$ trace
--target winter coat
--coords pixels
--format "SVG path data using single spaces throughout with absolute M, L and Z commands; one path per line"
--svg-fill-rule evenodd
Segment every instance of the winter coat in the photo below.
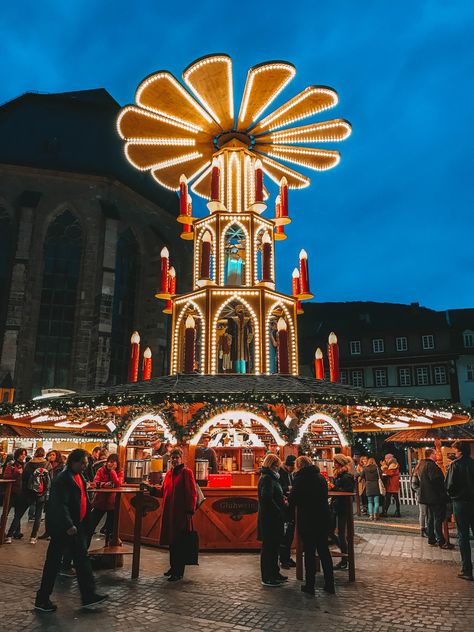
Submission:
M 51 488 L 49 499 L 46 508 L 46 532 L 53 537 L 62 537 L 66 535 L 66 531 L 74 526 L 78 527 L 80 523 L 81 491 L 73 477 L 73 473 L 67 466 L 55 479 Z M 86 514 L 83 520 L 82 524 L 87 531 L 87 527 L 90 511 L 90 504 L 86 492 Z M 85 490 L 87 485 L 85 478 L 82 476 Z
M 348 471 L 346 467 L 344 467 L 339 470 L 333 481 L 333 486 L 332 491 L 341 492 L 354 492 L 355 482 L 354 476 Z M 332 508 L 335 513 L 340 514 L 348 513 L 348 505 L 347 498 L 334 496 L 332 499 Z
M 421 504 L 433 505 L 438 504 L 445 504 L 448 500 L 444 484 L 444 476 L 440 467 L 432 459 L 423 459 L 420 463 L 417 469 L 417 473 L 413 475 L 412 486 L 418 491 L 418 502 Z
M 266 541 L 281 542 L 284 533 L 285 511 L 284 497 L 282 488 L 280 484 L 278 475 L 269 468 L 261 467 L 261 474 L 258 485 L 258 499 L 259 503 L 258 516 L 258 526 L 257 539 L 261 541 Z
M 290 473 L 283 465 L 279 470 L 279 481 L 285 496 L 288 495 L 289 489 L 292 485 L 292 479 L 295 473 Z
M 4 471 L 3 476 L 4 479 L 14 480 L 12 487 L 12 493 L 19 495 L 23 494 L 22 478 L 24 470 L 24 463 L 19 461 L 12 461 L 7 464 Z
M 387 493 L 399 493 L 400 489 L 400 469 L 397 461 L 394 459 L 387 465 L 382 465 L 382 474 L 385 478 L 384 482 Z
M 47 465 L 47 469 L 52 483 L 59 474 L 63 471 L 65 466 L 61 464 L 57 464 L 54 468 L 50 461 Z
M 450 498 L 455 501 L 467 501 L 474 502 L 474 459 L 468 456 L 462 456 L 454 461 L 450 466 L 446 478 L 446 486 L 447 492 Z
M 160 544 L 164 545 L 171 544 L 175 538 L 184 532 L 188 531 L 190 526 L 190 518 L 193 514 L 196 508 L 197 497 L 196 484 L 192 470 L 183 464 L 169 470 L 165 476 L 160 494 L 163 498 L 163 506 L 160 539 Z
M 364 468 L 361 477 L 365 480 L 366 488 L 366 496 L 380 496 L 379 479 L 381 476 L 379 468 L 375 465 L 369 465 Z
M 313 536 L 323 536 L 328 534 L 330 529 L 330 512 L 328 500 L 328 485 L 326 479 L 320 473 L 319 469 L 315 466 L 307 466 L 296 472 L 293 478 L 293 483 L 289 498 L 290 515 L 294 521 L 297 511 L 297 528 L 299 533 L 303 539 Z
M 37 468 L 42 468 L 46 470 L 48 463 L 43 457 L 37 457 L 32 459 L 25 465 L 22 479 L 23 491 L 30 502 L 34 502 L 36 498 L 41 498 L 33 490 L 29 489 L 30 484 L 30 480 Z M 41 496 L 44 500 L 48 494 L 50 485 L 48 475 L 47 479 L 46 488 Z
M 119 488 L 123 484 L 124 476 L 123 470 L 116 471 L 112 469 L 108 469 L 106 464 L 98 469 L 93 481 L 96 485 L 97 488 Z M 111 493 L 100 492 L 93 495 L 92 506 L 95 509 L 107 511 L 113 511 L 115 507 L 115 502 L 117 494 Z

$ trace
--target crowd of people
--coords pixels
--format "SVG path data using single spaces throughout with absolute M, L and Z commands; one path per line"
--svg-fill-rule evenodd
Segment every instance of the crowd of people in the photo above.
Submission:
M 334 571 L 348 569 L 347 523 L 352 510 L 352 497 L 328 492 L 353 492 L 356 485 L 363 486 L 369 518 L 376 520 L 378 516 L 386 514 L 393 500 L 399 516 L 399 466 L 393 455 L 387 454 L 379 466 L 371 456 L 360 460 L 356 467 L 352 458 L 343 454 L 335 454 L 333 462 L 334 474 L 329 481 L 308 456 L 288 456 L 283 464 L 276 454 L 268 453 L 263 461 L 258 486 L 258 538 L 261 542 L 260 564 L 262 585 L 276 588 L 289 580 L 280 570 L 296 566 L 290 555 L 296 527 L 304 552 L 305 582 L 300 590 L 309 595 L 315 595 L 316 553 L 321 563 L 324 579 L 324 592 L 335 593 Z M 65 570 L 77 577 L 83 607 L 91 607 L 103 602 L 108 597 L 97 593 L 88 551 L 92 536 L 102 517 L 106 516 L 104 535 L 108 544 L 112 533 L 116 490 L 123 484 L 123 472 L 117 456 L 97 446 L 90 455 L 82 449 L 72 450 L 65 463 L 58 450 L 45 453 L 43 448 L 37 448 L 33 457 L 27 461 L 26 449 L 19 449 L 3 462 L 2 477 L 14 480 L 12 498 L 13 519 L 8 529 L 6 542 L 21 538 L 21 519 L 29 507 L 33 506 L 34 516 L 30 542 L 35 544 L 43 510 L 46 516 L 44 538 L 50 540 L 34 608 L 47 612 L 57 610 L 50 598 L 58 574 Z M 468 443 L 454 443 L 456 456 L 445 477 L 436 462 L 436 453 L 429 449 L 414 471 L 412 483 L 418 494 L 420 506 L 427 519 L 428 543 L 444 548 L 446 544 L 441 527 L 450 500 L 456 522 L 462 562 L 459 577 L 473 581 L 470 541 L 470 529 L 474 532 L 474 460 L 470 456 Z M 198 506 L 200 491 L 196 484 L 192 470 L 184 464 L 182 450 L 174 446 L 169 453 L 170 466 L 161 486 L 148 485 L 149 494 L 162 498 L 162 518 L 160 544 L 169 546 L 170 567 L 164 574 L 170 582 L 180 582 L 190 561 L 190 536 L 193 532 L 193 516 Z M 338 545 L 340 561 L 333 567 L 330 543 Z M 108 494 L 98 493 L 99 488 L 111 488 Z

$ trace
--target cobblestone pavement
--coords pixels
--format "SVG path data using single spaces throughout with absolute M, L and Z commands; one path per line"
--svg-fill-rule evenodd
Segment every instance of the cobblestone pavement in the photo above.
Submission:
M 187 632 L 214 632 L 230 630 L 275 631 L 293 631 L 302 632 L 333 629 L 339 632 L 398 632 L 411 630 L 466 631 L 474 628 L 474 584 L 458 579 L 458 553 L 429 547 L 425 539 L 410 535 L 366 533 L 360 530 L 357 537 L 357 582 L 350 584 L 344 571 L 337 572 L 337 596 L 327 595 L 318 589 L 316 599 L 303 594 L 293 571 L 287 571 L 290 579 L 287 585 L 272 590 L 260 585 L 258 554 L 201 554 L 200 566 L 187 569 L 185 581 L 170 585 L 162 575 L 169 565 L 166 552 L 149 548 L 143 548 L 141 578 L 135 581 L 130 580 L 130 557 L 126 556 L 123 570 L 98 572 L 98 590 L 110 594 L 110 601 L 93 612 L 80 611 L 76 580 L 59 577 L 53 598 L 60 606 L 56 614 L 37 613 L 32 608 L 47 545 L 44 541 L 32 546 L 26 540 L 0 547 L 0 630 L 62 631 L 129 630 L 159 630 Z

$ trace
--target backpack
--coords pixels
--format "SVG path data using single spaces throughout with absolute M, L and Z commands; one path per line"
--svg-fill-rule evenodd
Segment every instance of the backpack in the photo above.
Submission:
M 48 471 L 43 467 L 37 467 L 33 472 L 29 479 L 28 484 L 28 489 L 34 493 L 38 498 L 44 495 L 48 492 L 50 484 L 50 479 Z

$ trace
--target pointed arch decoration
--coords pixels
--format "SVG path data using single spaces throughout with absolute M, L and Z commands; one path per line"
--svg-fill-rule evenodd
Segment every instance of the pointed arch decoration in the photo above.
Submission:
M 271 374 L 270 365 L 269 332 L 270 321 L 272 314 L 276 308 L 281 308 L 286 317 L 286 321 L 288 324 L 290 331 L 290 345 L 291 369 L 292 375 L 297 375 L 297 354 L 296 331 L 294 323 L 293 316 L 283 302 L 277 299 L 268 310 L 265 322 L 265 328 L 264 332 L 266 349 L 266 365 L 265 369 L 267 374 Z
M 177 439 L 163 416 L 152 411 L 140 414 L 139 416 L 129 421 L 129 424 L 120 441 L 120 446 L 126 446 L 132 433 L 136 428 L 138 426 L 145 421 L 155 421 L 161 428 L 163 430 L 165 439 L 174 445 L 177 443 Z
M 188 301 L 184 302 L 176 319 L 172 340 L 171 361 L 171 374 L 178 373 L 178 367 L 181 350 L 179 332 L 181 323 L 188 308 L 192 305 L 198 313 L 202 324 L 201 331 L 201 347 L 200 351 L 201 355 L 201 361 L 199 371 L 201 374 L 205 374 L 206 358 L 206 342 L 207 336 L 206 327 L 206 323 L 203 312 L 200 306 L 196 301 L 189 299 Z
M 236 218 L 232 218 L 223 228 L 221 233 L 220 248 L 219 246 L 220 256 L 219 258 L 220 262 L 220 274 L 219 285 L 225 285 L 225 244 L 227 233 L 233 226 L 237 226 L 243 230 L 246 242 L 245 254 L 246 252 L 246 260 L 245 281 L 244 286 L 252 286 L 251 277 L 250 254 L 250 237 L 249 232 L 245 225 Z
M 335 418 L 329 414 L 320 412 L 317 412 L 312 414 L 303 421 L 299 427 L 296 438 L 294 442 L 295 445 L 299 445 L 311 424 L 318 421 L 324 421 L 331 425 L 336 432 L 343 447 L 349 447 L 349 442 L 348 437 L 343 429 Z

